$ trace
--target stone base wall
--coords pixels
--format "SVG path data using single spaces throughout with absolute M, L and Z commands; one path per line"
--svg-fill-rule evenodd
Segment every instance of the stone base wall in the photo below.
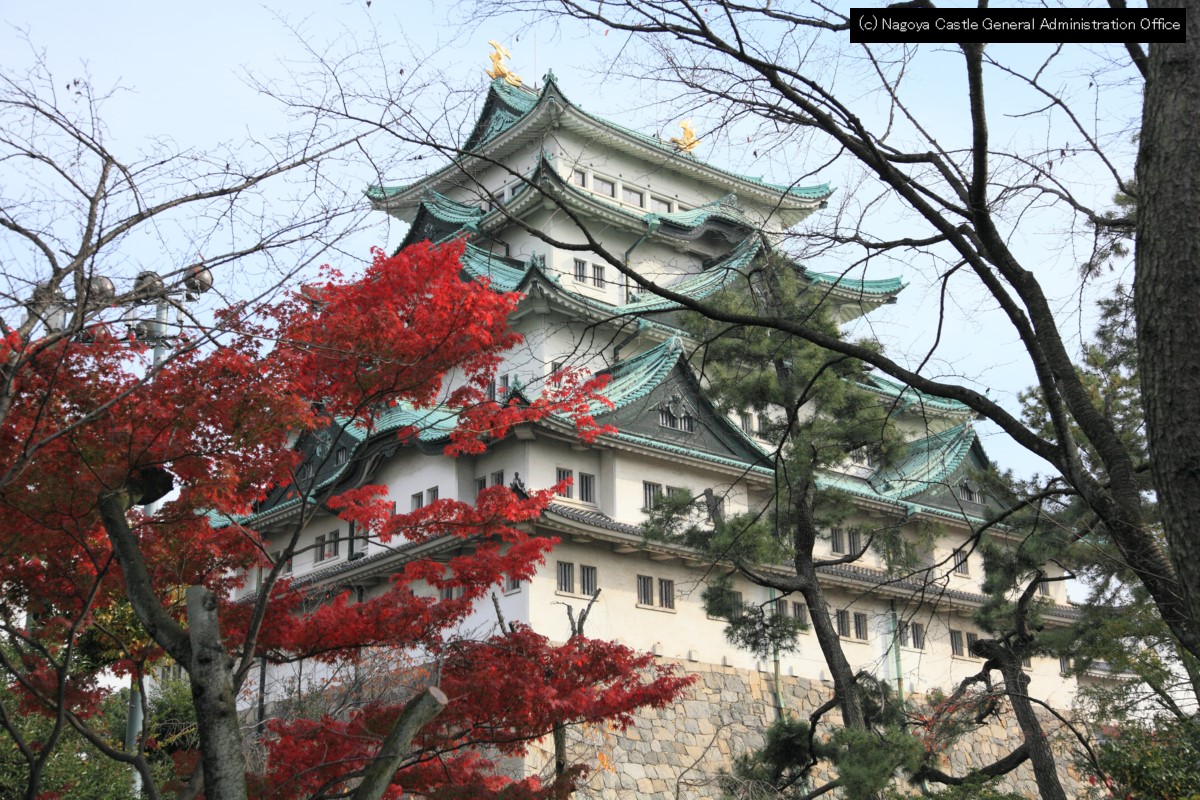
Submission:
M 731 766 L 734 757 L 762 746 L 763 733 L 776 717 L 772 674 L 665 659 L 666 663 L 675 663 L 680 672 L 699 676 L 685 697 L 666 709 L 643 711 L 625 732 L 598 726 L 576 726 L 569 731 L 570 760 L 594 765 L 593 772 L 576 796 L 584 800 L 619 798 L 677 798 L 681 800 L 707 800 L 721 796 L 715 777 Z M 940 769 L 956 776 L 999 759 L 1021 743 L 1020 732 L 1010 712 L 963 737 L 940 756 Z M 785 676 L 779 679 L 784 708 L 804 717 L 831 697 L 832 691 L 813 679 Z M 1064 754 L 1059 774 L 1069 797 L 1086 797 L 1085 784 L 1071 764 L 1068 731 L 1049 715 L 1043 722 L 1047 734 L 1058 740 Z M 1006 777 L 1002 786 L 1027 798 L 1039 797 L 1028 763 Z M 526 768 L 539 772 L 549 761 L 548 740 L 526 761 Z M 839 719 L 836 710 L 827 716 Z M 839 797 L 836 790 L 825 797 Z

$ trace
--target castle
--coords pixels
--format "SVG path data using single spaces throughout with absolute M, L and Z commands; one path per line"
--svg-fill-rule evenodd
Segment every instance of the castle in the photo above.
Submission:
M 404 243 L 465 239 L 464 272 L 524 296 L 510 322 L 525 338 L 497 374 L 495 398 L 534 397 L 566 367 L 611 376 L 596 420 L 617 430 L 584 444 L 565 420 L 522 426 L 480 455 L 448 459 L 441 450 L 454 416 L 396 410 L 371 433 L 327 443 L 305 476 L 321 486 L 383 483 L 397 507 L 407 511 L 444 497 L 471 501 L 485 487 L 544 488 L 571 481 L 535 524 L 536 533 L 561 540 L 544 566 L 530 582 L 510 582 L 496 598 L 501 613 L 553 638 L 568 638 L 568 605 L 576 615 L 595 598 L 585 633 L 654 653 L 702 676 L 694 694 L 672 712 L 655 712 L 659 723 L 620 734 L 595 730 L 578 734 L 614 755 L 580 794 L 587 796 L 675 795 L 706 797 L 714 792 L 700 779 L 761 740 L 761 729 L 781 707 L 809 709 L 828 697 L 829 674 L 811 633 L 802 631 L 797 649 L 765 660 L 727 644 L 724 619 L 708 616 L 699 595 L 716 570 L 695 552 L 643 536 L 646 511 L 677 492 L 716 497 L 725 515 L 763 507 L 771 500 L 773 483 L 765 418 L 716 411 L 689 359 L 693 345 L 678 324 L 679 305 L 647 291 L 589 249 L 588 235 L 651 283 L 698 301 L 718 294 L 790 229 L 821 208 L 832 192 L 828 186 L 778 185 L 713 166 L 695 156 L 699 139 L 689 125 L 678 138 L 662 140 L 601 119 L 571 102 L 550 73 L 537 91 L 499 70 L 458 158 L 416 184 L 369 189 L 371 205 L 410 225 Z M 820 483 L 852 498 L 855 511 L 844 528 L 831 528 L 816 546 L 832 558 L 861 550 L 861 530 L 881 525 L 938 531 L 925 556 L 929 572 L 921 579 L 891 576 L 877 554 L 819 569 L 834 622 L 853 668 L 869 670 L 904 694 L 951 688 L 982 665 L 969 648 L 978 634 L 971 615 L 983 603 L 981 558 L 972 545 L 972 528 L 1000 506 L 983 479 L 988 465 L 967 407 L 866 374 L 860 387 L 891 403 L 907 444 L 902 456 L 881 465 L 864 452 L 821 474 Z M 318 515 L 306 526 L 291 573 L 298 582 L 369 588 L 414 554 L 359 537 L 334 515 Z M 803 269 L 803 279 L 842 323 L 895 302 L 904 285 L 899 279 L 860 280 Z M 1080 682 L 1056 659 L 1034 657 L 1026 666 L 1031 694 L 1057 707 L 1069 707 Z M 805 621 L 809 612 L 803 601 L 733 578 L 740 601 Z M 1065 624 L 1075 617 L 1059 581 L 1041 584 L 1046 624 Z M 252 521 L 266 532 L 298 511 L 280 501 L 260 508 Z M 1002 730 L 974 756 L 979 764 L 1003 755 L 1010 736 Z M 400 446 L 389 432 L 413 424 L 422 430 L 416 442 Z M 496 623 L 494 608 L 480 608 L 471 624 L 484 631 Z M 582 249 L 552 248 L 546 238 Z M 973 755 L 951 756 L 961 768 Z

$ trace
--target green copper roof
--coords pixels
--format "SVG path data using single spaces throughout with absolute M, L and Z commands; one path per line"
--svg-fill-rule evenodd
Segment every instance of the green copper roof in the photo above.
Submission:
M 526 270 L 516 266 L 517 262 L 507 259 L 468 243 L 465 247 L 461 261 L 462 266 L 468 274 L 477 279 L 488 278 L 491 288 L 499 292 L 511 292 L 516 290 L 526 275 Z
M 553 96 L 598 125 L 663 153 L 684 163 L 694 163 L 716 172 L 769 191 L 808 201 L 824 200 L 833 193 L 828 183 L 809 186 L 797 186 L 769 183 L 758 177 L 747 176 L 700 161 L 693 155 L 680 150 L 670 143 L 613 122 L 585 111 L 565 97 L 551 71 L 540 93 L 525 87 L 514 87 L 500 77 L 491 82 L 483 109 L 462 149 L 469 152 L 495 139 L 516 125 L 548 97 Z M 417 183 L 401 186 L 370 185 L 365 193 L 371 200 L 380 201 L 409 190 Z
M 606 413 L 614 411 L 646 396 L 663 381 L 678 362 L 683 350 L 681 341 L 676 336 L 640 354 L 620 362 L 608 372 L 612 379 L 602 393 L 613 405 L 612 409 L 597 403 L 593 407 L 593 413 Z
M 473 227 L 486 214 L 480 207 L 456 201 L 443 194 L 429 190 L 422 202 L 423 207 L 430 213 L 443 221 L 459 224 L 466 227 Z
M 935 485 L 945 484 L 965 459 L 976 439 L 976 433 L 968 421 L 936 434 L 909 442 L 904 456 L 869 478 L 870 487 L 888 498 L 901 499 L 928 489 Z
M 862 280 L 848 279 L 843 275 L 827 273 L 822 273 L 806 270 L 805 276 L 815 283 L 820 283 L 834 285 L 843 290 L 866 295 L 889 295 L 897 293 L 906 286 L 900 278 L 868 280 Z
M 770 467 L 752 464 L 747 462 L 718 455 L 708 452 L 634 434 L 619 432 L 612 437 L 618 440 L 639 444 L 667 452 L 708 461 L 726 466 L 730 466 L 765 475 L 770 475 L 774 473 Z
M 696 300 L 704 299 L 726 286 L 736 277 L 744 274 L 761 250 L 761 240 L 756 236 L 749 236 L 736 246 L 724 260 L 695 275 L 689 276 L 663 288 Z M 621 314 L 640 314 L 678 310 L 681 306 L 675 301 L 652 295 L 645 299 L 617 307 L 616 311 Z
M 949 412 L 969 414 L 973 413 L 969 406 L 953 399 L 943 398 L 921 392 L 905 385 L 871 373 L 858 383 L 860 387 L 879 394 L 899 400 L 904 409 L 915 409 L 919 410 L 923 408 Z
M 734 194 L 728 194 L 716 200 L 690 210 L 657 215 L 661 220 L 671 222 L 687 228 L 695 228 L 714 217 L 723 218 L 753 228 L 758 227 L 745 216 Z

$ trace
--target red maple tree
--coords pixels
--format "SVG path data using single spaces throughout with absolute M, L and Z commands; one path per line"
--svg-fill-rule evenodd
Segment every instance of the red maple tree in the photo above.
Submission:
M 203 792 L 208 799 L 260 797 L 555 797 L 568 793 L 587 766 L 574 764 L 546 782 L 499 778 L 489 758 L 522 754 L 533 740 L 571 723 L 604 720 L 627 725 L 635 708 L 669 703 L 689 683 L 642 655 L 579 635 L 560 645 L 516 624 L 483 641 L 460 641 L 447 634 L 506 577 L 529 579 L 554 541 L 532 536 L 522 524 L 538 516 L 553 495 L 547 491 L 520 496 L 502 486 L 485 490 L 474 505 L 444 499 L 411 514 L 393 515 L 378 486 L 329 498 L 297 479 L 297 440 L 329 430 L 369 430 L 390 407 L 453 409 L 458 418 L 446 454 L 477 453 L 518 425 L 558 414 L 573 417 L 585 439 L 600 432 L 586 412 L 602 384 L 570 378 L 530 403 L 499 405 L 486 392 L 503 354 L 520 341 L 506 321 L 520 298 L 461 277 L 461 247 L 421 245 L 388 258 L 379 252 L 364 276 L 350 281 L 333 272 L 279 304 L 231 308 L 219 316 L 216 337 L 179 342 L 168 361 L 152 366 L 138 344 L 99 325 L 82 337 L 0 342 L 14 401 L 0 424 L 0 467 L 20 470 L 0 491 L 0 620 L 13 644 L 0 650 L 8 686 L 20 709 L 0 707 L 0 721 L 30 769 L 27 798 L 39 797 L 39 773 L 66 729 L 73 728 L 109 757 L 135 765 L 157 797 L 142 747 L 128 754 L 88 726 L 104 695 L 98 679 L 106 671 L 124 676 L 166 653 L 188 672 L 197 720 Z M 448 564 L 415 559 L 399 568 L 387 589 L 368 598 L 334 597 L 314 604 L 312 589 L 287 580 L 283 565 L 297 550 L 301 520 L 272 560 L 262 533 L 235 522 L 279 491 L 290 491 L 304 508 L 330 507 L 374 538 L 415 543 L 453 536 L 471 543 Z M 439 665 L 438 678 L 407 693 L 383 692 L 346 714 L 278 722 L 262 731 L 266 768 L 248 774 L 236 697 L 257 659 L 351 662 L 371 650 L 413 653 Z M 38 713 L 53 720 L 50 736 L 25 741 L 13 713 Z M 262 570 L 262 584 L 247 602 L 228 600 L 246 576 Z M 426 589 L 450 586 L 454 599 L 439 599 Z M 164 496 L 167 501 L 151 516 L 139 509 Z M 417 433 L 407 427 L 396 434 L 403 441 Z

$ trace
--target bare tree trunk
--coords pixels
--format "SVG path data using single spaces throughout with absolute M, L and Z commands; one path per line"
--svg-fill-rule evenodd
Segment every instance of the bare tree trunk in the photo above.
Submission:
M 1150 8 L 1186 8 L 1187 43 L 1153 43 L 1149 55 L 1137 173 L 1138 178 L 1135 301 L 1140 373 L 1154 483 L 1169 549 L 1179 580 L 1182 601 L 1192 622 L 1200 620 L 1200 509 L 1200 419 L 1195 410 L 1200 391 L 1200 349 L 1195 341 L 1200 325 L 1200 125 L 1200 0 L 1150 0 Z
M 409 754 L 412 740 L 426 723 L 438 715 L 449 701 L 446 695 L 436 687 L 429 687 L 406 704 L 397 721 L 389 732 L 373 762 L 368 766 L 361 783 L 351 796 L 351 800 L 378 800 L 390 784 L 404 757 Z
M 247 797 L 246 768 L 232 676 L 233 660 L 226 651 L 220 635 L 216 596 L 204 586 L 192 586 L 187 589 L 188 631 L 192 653 L 189 675 L 197 721 L 205 786 L 205 795 L 208 800 L 243 800 Z

